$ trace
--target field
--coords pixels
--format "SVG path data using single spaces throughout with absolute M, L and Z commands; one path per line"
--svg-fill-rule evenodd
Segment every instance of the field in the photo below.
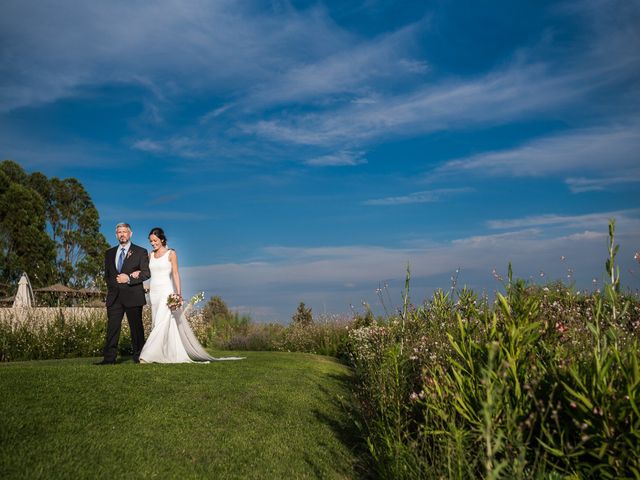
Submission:
M 351 423 L 340 403 L 348 394 L 349 369 L 331 358 L 299 353 L 250 352 L 244 361 L 214 363 L 202 365 L 138 365 L 125 361 L 114 366 L 94 367 L 90 358 L 0 364 L 0 478 L 20 478 L 352 478 L 356 475 L 356 457 L 349 446 L 357 443 Z

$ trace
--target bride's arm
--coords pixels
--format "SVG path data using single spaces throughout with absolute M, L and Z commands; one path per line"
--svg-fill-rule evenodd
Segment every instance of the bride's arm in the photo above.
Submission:
M 181 295 L 181 285 L 179 272 L 178 265 L 177 255 L 175 250 L 171 250 L 169 255 L 169 259 L 171 263 L 172 269 L 172 276 L 176 292 L 179 295 Z

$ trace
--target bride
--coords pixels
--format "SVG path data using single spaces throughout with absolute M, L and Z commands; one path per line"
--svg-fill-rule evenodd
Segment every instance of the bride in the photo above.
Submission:
M 176 252 L 168 248 L 164 231 L 160 228 L 153 228 L 149 234 L 149 240 L 152 247 L 149 263 L 151 272 L 150 289 L 150 300 L 152 312 L 152 330 L 140 354 L 140 363 L 182 363 L 205 362 L 223 360 L 238 360 L 244 357 L 230 357 L 216 358 L 209 355 L 197 340 L 187 321 L 186 313 L 190 306 L 186 309 L 182 308 L 182 299 L 179 308 L 171 310 L 167 304 L 168 296 L 175 293 L 181 298 L 181 285 Z M 138 272 L 133 272 L 132 277 L 137 278 Z

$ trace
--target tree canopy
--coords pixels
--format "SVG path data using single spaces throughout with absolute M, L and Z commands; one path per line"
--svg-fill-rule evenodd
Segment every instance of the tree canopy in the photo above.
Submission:
M 55 177 L 49 178 L 39 172 L 27 174 L 17 162 L 6 160 L 0 163 L 0 280 L 5 286 L 14 284 L 23 271 L 27 272 L 35 287 L 57 282 L 73 287 L 102 287 L 103 252 L 109 247 L 107 241 L 99 231 L 99 214 L 83 185 L 75 178 L 60 179 Z

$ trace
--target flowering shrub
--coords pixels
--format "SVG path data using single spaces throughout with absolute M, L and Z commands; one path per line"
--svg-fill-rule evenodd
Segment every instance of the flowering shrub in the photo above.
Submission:
M 640 476 L 640 303 L 637 297 L 622 294 L 614 276 L 603 292 L 578 292 L 559 283 L 538 286 L 512 279 L 510 273 L 503 294 L 498 293 L 493 303 L 463 288 L 454 296 L 441 290 L 417 309 L 408 304 L 401 314 L 349 332 L 348 348 L 356 379 L 355 395 L 369 449 L 380 478 L 553 478 L 615 478 Z M 614 272 L 613 258 L 617 249 L 611 248 L 607 271 Z
M 103 354 L 107 323 L 106 310 L 99 308 L 34 308 L 32 309 L 5 309 L 0 317 L 0 361 L 31 360 L 99 356 Z M 208 326 L 202 319 L 201 310 L 192 310 L 187 317 L 197 338 L 202 341 L 207 338 Z M 119 344 L 119 354 L 128 356 L 132 353 L 130 332 L 126 316 L 123 320 Z M 146 306 L 143 310 L 143 325 L 147 337 L 151 330 L 151 310 Z
M 344 355 L 346 351 L 346 340 L 347 342 L 350 319 L 337 315 L 322 315 L 309 322 L 294 322 L 284 329 L 280 338 L 274 342 L 275 349 L 282 351 L 290 351 L 301 352 L 340 357 Z

